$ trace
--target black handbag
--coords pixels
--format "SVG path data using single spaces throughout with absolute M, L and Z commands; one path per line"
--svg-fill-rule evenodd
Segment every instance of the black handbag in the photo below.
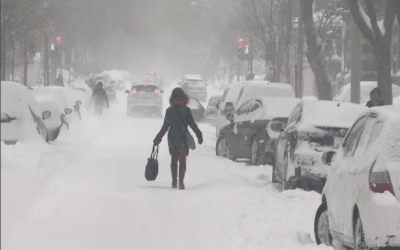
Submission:
M 174 112 L 173 112 L 178 118 L 180 120 L 181 126 L 183 130 L 186 140 L 186 144 L 191 150 L 195 150 L 196 149 L 196 145 L 193 137 L 190 133 L 187 128 L 183 126 L 182 121 L 178 115 Z
M 145 177 L 147 181 L 152 181 L 156 180 L 158 173 L 158 154 L 159 150 L 158 146 L 153 145 L 152 153 L 151 154 L 150 158 L 148 158 L 148 162 L 146 166 L 145 173 Z

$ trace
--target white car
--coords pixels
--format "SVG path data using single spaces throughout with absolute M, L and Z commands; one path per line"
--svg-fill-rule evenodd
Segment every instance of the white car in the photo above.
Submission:
M 370 99 L 370 93 L 373 89 L 377 87 L 377 82 L 375 81 L 362 81 L 360 84 L 360 104 L 362 105 L 366 105 L 366 104 Z M 352 85 L 348 84 L 341 88 L 338 94 L 338 95 L 333 98 L 334 101 L 345 102 L 350 102 L 351 100 L 351 95 L 350 90 L 351 86 Z M 392 94 L 393 98 L 399 97 L 400 95 L 400 87 L 396 85 L 392 84 Z
M 40 107 L 28 88 L 19 83 L 3 81 L 1 83 L 1 140 L 7 144 L 14 144 L 19 141 L 23 142 L 29 140 L 33 139 L 39 135 L 44 141 L 49 142 L 48 133 L 46 125 L 43 121 L 51 117 L 51 112 L 48 110 L 41 111 Z
M 359 117 L 351 128 L 337 152 L 325 152 L 322 158 L 323 162 L 331 165 L 327 181 L 322 194 L 322 203 L 318 209 L 315 219 L 314 227 L 317 244 L 323 243 L 329 245 L 334 241 L 348 247 L 352 247 L 356 250 L 363 249 L 380 249 L 384 247 L 395 249 L 400 249 L 400 106 L 388 106 L 384 107 L 373 108 Z
M 341 103 L 329 101 L 320 101 L 304 100 L 294 108 L 289 117 L 286 127 L 277 140 L 273 165 L 273 170 L 272 181 L 281 183 L 285 189 L 291 189 L 301 187 L 307 190 L 314 190 L 318 192 L 322 192 L 329 168 L 321 162 L 321 157 L 324 152 L 334 150 L 338 148 L 343 140 L 348 130 L 360 114 L 368 110 L 367 107 L 351 103 Z
M 278 83 L 271 83 L 267 81 L 247 81 L 245 82 L 237 83 L 229 86 L 224 92 L 223 96 L 223 100 L 218 106 L 219 111 L 218 112 L 216 132 L 216 138 L 220 138 L 219 137 L 220 130 L 226 125 L 230 123 L 226 119 L 226 115 L 230 113 L 235 113 L 237 107 L 239 107 L 244 103 L 256 96 L 271 97 L 290 97 L 294 98 L 295 94 L 293 89 L 290 84 Z
M 48 137 L 50 141 L 52 141 L 56 140 L 59 135 L 60 132 L 62 127 L 65 126 L 68 130 L 69 128 L 69 124 L 67 116 L 68 115 L 72 113 L 72 109 L 68 108 L 65 108 L 63 112 L 60 107 L 58 105 L 54 100 L 44 100 L 42 101 L 38 100 L 38 103 L 42 111 L 46 110 L 50 111 L 52 115 L 49 119 L 43 120 L 46 125 L 48 133 Z

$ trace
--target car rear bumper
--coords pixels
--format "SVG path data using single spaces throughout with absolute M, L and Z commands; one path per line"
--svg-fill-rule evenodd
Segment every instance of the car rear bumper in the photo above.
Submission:
M 396 247 L 400 248 L 400 204 L 392 194 L 386 192 L 382 194 L 378 193 L 373 193 L 368 190 L 368 193 L 361 198 L 361 202 L 358 206 L 365 235 L 367 245 L 372 248 L 377 247 Z

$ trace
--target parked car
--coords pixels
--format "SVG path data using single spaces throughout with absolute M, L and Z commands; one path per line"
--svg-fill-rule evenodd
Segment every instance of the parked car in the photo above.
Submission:
M 127 98 L 127 113 L 129 117 L 136 113 L 141 112 L 149 112 L 154 113 L 161 117 L 162 117 L 163 113 L 163 99 L 162 94 L 164 91 L 160 89 L 156 83 L 152 82 L 146 82 L 139 84 L 133 84 L 130 90 L 124 91 L 129 94 Z
M 206 110 L 205 109 L 204 119 L 206 122 L 212 125 L 216 125 L 216 123 L 218 112 L 218 107 L 217 109 L 218 103 L 220 103 L 222 100 L 222 96 L 214 96 L 209 99 Z
M 204 119 L 205 109 L 201 103 L 196 99 L 192 97 L 187 105 L 191 110 L 193 117 L 196 122 L 203 121 Z
M 32 88 L 32 93 L 37 100 L 44 101 L 50 100 L 55 102 L 58 106 L 61 111 L 68 109 L 77 110 L 73 107 L 78 103 L 82 103 L 80 99 L 88 97 L 82 91 L 74 89 L 64 87 L 54 86 L 50 86 L 48 87 L 36 87 Z M 70 122 L 74 120 L 76 112 L 73 112 L 66 114 L 66 119 Z
M 217 121 L 216 134 L 218 140 L 220 131 L 225 125 L 229 124 L 229 121 L 226 120 L 226 115 L 229 113 L 235 113 L 236 107 L 240 107 L 243 103 L 248 101 L 256 96 L 273 97 L 290 97 L 294 98 L 295 94 L 293 89 L 290 84 L 278 83 L 271 83 L 267 81 L 246 81 L 248 82 L 239 83 L 231 85 L 224 91 L 222 105 L 223 106 L 219 105 L 219 109 Z
M 64 127 L 68 129 L 69 129 L 69 124 L 68 120 L 67 115 L 71 114 L 74 111 L 70 108 L 65 108 L 63 111 L 54 100 L 40 100 L 39 98 L 38 103 L 40 108 L 42 112 L 46 111 L 47 110 L 51 112 L 51 117 L 45 120 L 44 121 L 45 124 L 47 128 L 48 139 L 51 141 L 55 141 L 58 137 L 62 128 Z
M 362 81 L 360 84 L 360 104 L 365 105 L 370 99 L 370 92 L 372 89 L 377 87 L 377 82 L 375 81 Z M 341 88 L 337 96 L 334 97 L 334 101 L 343 102 L 349 102 L 351 101 L 350 84 L 347 84 Z M 399 97 L 400 95 L 400 87 L 394 84 L 392 84 L 392 94 L 393 98 Z
M 28 88 L 19 83 L 3 81 L 1 83 L 1 141 L 7 144 L 14 144 L 19 141 L 23 142 L 32 139 L 38 135 L 45 141 L 49 141 L 47 129 L 44 120 L 51 118 L 51 112 L 47 110 L 42 112 L 37 102 L 30 92 Z
M 206 102 L 207 100 L 207 90 L 206 86 L 201 78 L 201 76 L 195 75 L 185 75 L 180 85 L 181 87 L 185 92 L 187 94 L 192 98 L 196 98 L 198 100 L 202 102 Z
M 251 99 L 246 102 L 237 110 L 236 114 L 228 114 L 226 118 L 231 122 L 222 128 L 221 132 L 216 144 L 216 155 L 219 156 L 227 157 L 233 160 L 240 158 L 250 159 L 253 165 L 260 165 L 266 162 L 268 150 L 277 138 L 276 132 L 281 132 L 283 125 L 282 120 L 287 119 L 293 109 L 301 100 L 296 98 L 274 97 L 260 97 Z
M 273 165 L 272 183 L 281 182 L 286 190 L 298 187 L 306 189 L 312 189 L 320 192 L 325 184 L 328 167 L 321 162 L 321 157 L 324 152 L 337 149 L 343 140 L 348 130 L 360 114 L 369 108 L 357 104 L 347 103 L 340 103 L 329 101 L 320 101 L 304 100 L 293 109 L 286 127 L 277 140 Z
M 322 202 L 317 211 L 314 223 L 316 242 L 320 244 L 332 245 L 333 238 L 344 246 L 356 249 L 400 249 L 400 243 L 400 120 L 400 106 L 389 106 L 385 107 L 373 108 L 359 116 L 340 146 L 336 152 L 332 151 L 325 152 L 322 157 L 322 161 L 330 166 L 327 182 L 322 192 Z

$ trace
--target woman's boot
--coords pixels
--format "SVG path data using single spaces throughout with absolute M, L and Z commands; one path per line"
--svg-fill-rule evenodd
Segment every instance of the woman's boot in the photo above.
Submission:
M 185 189 L 184 182 L 183 184 L 185 175 L 186 169 L 186 163 L 180 163 L 179 170 L 179 189 Z
M 172 181 L 172 188 L 177 188 L 177 172 L 178 168 L 177 170 L 178 166 L 176 165 L 171 165 L 171 169 Z

